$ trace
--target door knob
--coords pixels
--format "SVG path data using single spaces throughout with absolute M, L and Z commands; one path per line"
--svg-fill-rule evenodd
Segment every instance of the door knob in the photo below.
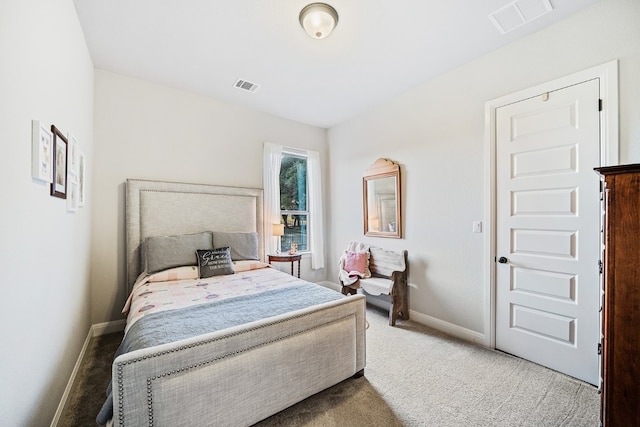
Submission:
M 505 257 L 503 256 L 498 259 L 498 262 L 503 264 L 508 262 L 508 259 Z

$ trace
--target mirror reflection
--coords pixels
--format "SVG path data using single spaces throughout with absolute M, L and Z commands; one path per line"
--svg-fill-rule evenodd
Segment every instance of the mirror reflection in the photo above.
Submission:
M 401 237 L 400 194 L 400 182 L 399 165 L 387 159 L 378 159 L 365 173 L 363 180 L 364 229 L 365 235 L 397 238 Z
M 395 232 L 397 225 L 397 221 L 395 209 L 395 190 L 396 182 L 395 177 L 388 177 L 376 179 L 368 180 L 367 183 L 369 222 L 369 230 L 378 232 L 383 231 Z

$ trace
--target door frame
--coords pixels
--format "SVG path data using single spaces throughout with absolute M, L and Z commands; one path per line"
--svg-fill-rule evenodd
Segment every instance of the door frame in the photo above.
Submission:
M 485 175 L 484 184 L 485 206 L 484 263 L 483 285 L 484 291 L 483 301 L 484 313 L 483 317 L 484 345 L 495 350 L 496 332 L 496 279 L 495 275 L 496 239 L 496 191 L 496 109 L 529 98 L 595 79 L 599 79 L 600 98 L 602 99 L 602 109 L 600 113 L 600 166 L 618 165 L 619 148 L 618 123 L 618 61 L 614 60 L 604 64 L 544 83 L 485 102 L 485 148 L 484 153 Z

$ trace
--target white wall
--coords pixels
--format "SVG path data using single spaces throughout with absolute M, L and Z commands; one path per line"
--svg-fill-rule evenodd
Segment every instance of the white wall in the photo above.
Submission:
M 95 70 L 95 174 L 92 240 L 92 320 L 96 323 L 122 318 L 120 312 L 125 300 L 124 185 L 127 178 L 150 179 L 262 188 L 262 155 L 264 141 L 319 151 L 324 166 L 327 162 L 326 130 L 238 107 L 197 95 L 101 70 Z M 309 281 L 324 280 L 325 270 L 311 271 L 309 258 L 303 261 L 302 276 Z
M 336 259 L 350 240 L 358 240 L 394 249 L 406 248 L 409 252 L 410 270 L 410 308 L 428 322 L 444 322 L 472 333 L 483 334 L 484 307 L 483 234 L 472 234 L 472 221 L 484 219 L 484 180 L 487 173 L 483 158 L 485 139 L 484 105 L 486 101 L 616 59 L 620 67 L 620 162 L 625 163 L 640 162 L 640 3 L 636 0 L 602 0 L 598 4 L 555 25 L 460 67 L 395 98 L 375 109 L 329 131 L 331 204 L 330 223 L 330 258 Z M 405 238 L 400 240 L 363 237 L 362 229 L 361 174 L 379 156 L 401 163 Z M 329 277 L 336 277 L 335 265 L 330 264 Z
M 48 125 L 54 124 L 64 133 L 73 132 L 77 137 L 90 169 L 93 157 L 93 68 L 72 0 L 5 0 L 0 3 L 0 143 L 3 149 L 0 158 L 0 198 L 2 205 L 0 212 L 0 324 L 2 328 L 0 334 L 0 424 L 7 426 L 44 426 L 51 422 L 90 327 L 90 300 L 89 269 L 91 196 L 89 192 L 86 206 L 74 214 L 66 212 L 66 201 L 49 195 L 49 186 L 31 179 L 31 119 L 37 119 Z M 90 174 L 86 185 L 92 185 Z

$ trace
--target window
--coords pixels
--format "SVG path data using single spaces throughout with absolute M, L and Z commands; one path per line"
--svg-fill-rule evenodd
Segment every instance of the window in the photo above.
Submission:
M 311 268 L 315 270 L 324 268 L 324 252 L 322 186 L 320 156 L 318 151 L 290 148 L 275 144 L 264 142 L 263 172 L 265 236 L 273 242 L 272 225 L 279 223 L 285 225 L 284 234 L 281 239 L 280 248 L 282 252 L 288 251 L 293 243 L 297 243 L 299 252 L 307 252 L 311 260 Z M 267 243 L 264 248 L 266 253 L 274 249 L 275 245 Z
M 284 151 L 281 158 L 281 165 L 279 177 L 280 201 L 280 211 L 281 223 L 284 224 L 284 234 L 281 239 L 280 248 L 282 252 L 288 251 L 293 243 L 297 244 L 298 251 L 305 252 L 309 250 L 308 239 L 308 226 L 309 222 L 308 197 L 307 159 L 306 156 L 288 153 Z

